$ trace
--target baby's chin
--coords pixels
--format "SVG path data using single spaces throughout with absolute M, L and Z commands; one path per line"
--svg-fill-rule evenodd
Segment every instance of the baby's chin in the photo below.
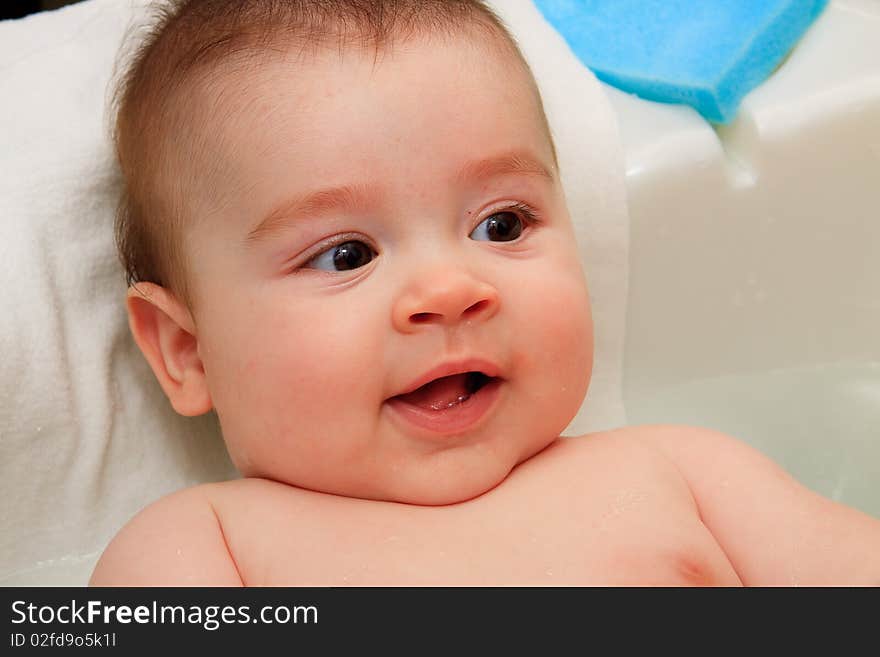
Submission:
M 555 437 L 533 445 L 517 453 L 469 453 L 464 459 L 453 453 L 437 454 L 437 461 L 425 463 L 397 470 L 394 477 L 389 477 L 382 482 L 380 488 L 360 490 L 360 494 L 350 495 L 370 499 L 424 506 L 440 506 L 457 504 L 473 500 L 489 493 L 505 480 L 515 468 L 555 441 Z
M 479 472 L 461 472 L 451 475 L 444 473 L 421 474 L 421 476 L 403 475 L 399 471 L 376 485 L 368 485 L 360 486 L 347 482 L 336 485 L 303 485 L 304 482 L 289 481 L 285 482 L 298 488 L 304 488 L 317 492 L 373 501 L 388 502 L 421 506 L 442 506 L 463 503 L 486 494 L 500 484 L 510 473 L 516 464 L 506 467 L 492 467 L 488 465 Z
M 402 484 L 388 491 L 386 495 L 377 497 L 386 501 L 423 506 L 440 506 L 457 504 L 469 501 L 488 493 L 501 483 L 509 475 L 513 468 L 509 467 L 497 472 L 493 471 L 467 477 L 446 478 L 438 481 L 416 483 L 411 485 Z
M 328 479 L 303 479 L 285 476 L 289 473 L 261 471 L 241 471 L 245 477 L 255 477 L 269 480 L 314 492 L 372 501 L 389 502 L 421 506 L 441 506 L 457 504 L 469 501 L 488 493 L 505 480 L 515 467 L 547 445 L 542 445 L 519 455 L 507 455 L 501 458 L 496 454 L 479 459 L 469 458 L 447 458 L 452 455 L 437 455 L 436 462 L 412 462 L 391 468 L 382 473 L 372 472 L 362 478 L 350 477 L 336 480 Z

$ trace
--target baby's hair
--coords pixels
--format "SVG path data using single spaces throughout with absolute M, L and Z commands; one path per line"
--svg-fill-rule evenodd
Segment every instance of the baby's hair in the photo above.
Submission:
M 326 47 L 372 49 L 376 57 L 396 42 L 423 35 L 459 35 L 467 28 L 507 48 L 522 66 L 535 90 L 534 80 L 516 44 L 499 18 L 480 0 L 166 0 L 156 5 L 146 36 L 139 38 L 132 54 L 117 63 L 119 74 L 112 97 L 113 136 L 124 182 L 116 219 L 116 241 L 129 286 L 145 280 L 170 288 L 190 306 L 193 300 L 187 281 L 188 266 L 182 248 L 185 221 L 190 213 L 186 205 L 188 183 L 174 167 L 174 153 L 181 148 L 196 152 L 200 145 L 194 130 L 188 130 L 187 92 L 195 83 L 210 84 L 226 72 L 253 73 L 266 58 L 297 50 L 303 55 Z

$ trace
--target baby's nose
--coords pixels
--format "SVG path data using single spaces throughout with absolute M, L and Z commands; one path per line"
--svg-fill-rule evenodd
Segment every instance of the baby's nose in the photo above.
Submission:
M 412 332 L 427 324 L 451 325 L 466 321 L 486 320 L 497 312 L 499 305 L 499 297 L 497 289 L 488 282 L 478 279 L 463 269 L 445 268 L 421 278 L 405 289 L 396 302 L 393 311 L 393 322 L 396 329 L 402 332 Z

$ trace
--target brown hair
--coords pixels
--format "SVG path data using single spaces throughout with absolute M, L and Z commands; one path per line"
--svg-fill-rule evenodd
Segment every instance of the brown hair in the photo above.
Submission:
M 179 293 L 188 305 L 193 300 L 187 285 L 187 268 L 182 249 L 187 181 L 171 177 L 172 142 L 189 149 L 200 147 L 186 127 L 186 90 L 199 74 L 210 78 L 222 65 L 238 68 L 258 65 L 259 57 L 296 46 L 304 50 L 324 46 L 372 48 L 377 53 L 393 40 L 424 34 L 460 34 L 463 26 L 475 27 L 508 46 L 528 73 L 528 67 L 502 21 L 480 0 L 168 0 L 157 5 L 149 29 L 135 49 L 116 84 L 112 102 L 116 151 L 124 180 L 115 226 L 117 246 L 129 285 L 142 281 L 155 282 Z

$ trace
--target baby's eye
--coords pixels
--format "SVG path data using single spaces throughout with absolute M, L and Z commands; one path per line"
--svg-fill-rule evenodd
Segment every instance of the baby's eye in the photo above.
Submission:
M 369 263 L 375 255 L 374 251 L 367 245 L 360 241 L 347 241 L 330 248 L 308 261 L 305 267 L 331 271 L 343 271 L 356 269 Z
M 523 226 L 522 220 L 516 213 L 509 211 L 502 211 L 491 215 L 484 220 L 471 232 L 470 237 L 475 240 L 502 241 L 511 241 L 519 237 L 522 232 Z

